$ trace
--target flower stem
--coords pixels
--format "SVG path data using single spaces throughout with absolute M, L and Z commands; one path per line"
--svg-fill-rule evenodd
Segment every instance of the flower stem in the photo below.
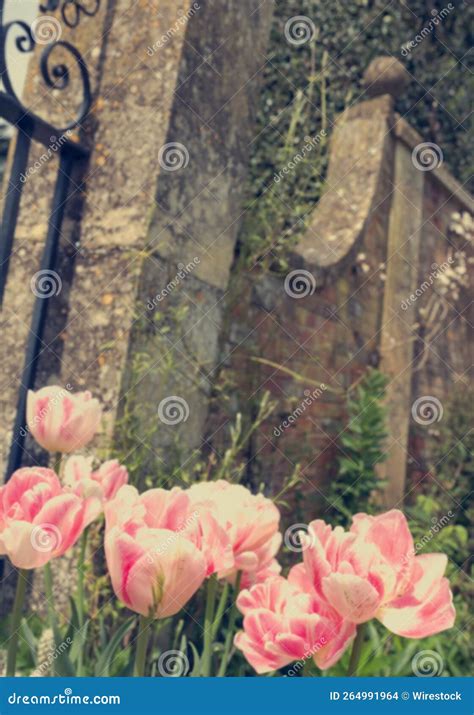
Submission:
M 226 607 L 228 598 L 229 588 L 229 584 L 226 582 L 224 585 L 219 602 L 214 621 L 212 628 L 212 639 L 215 640 L 219 630 Z
M 213 639 L 213 628 L 216 592 L 217 586 L 217 579 L 214 573 L 208 581 L 204 626 L 203 649 L 201 665 L 201 677 L 209 677 L 211 673 L 212 647 Z
M 62 454 L 61 452 L 57 452 L 54 456 L 54 470 L 58 477 L 60 477 L 62 460 Z
M 237 574 L 234 590 L 234 601 L 230 612 L 228 628 L 224 647 L 224 651 L 221 662 L 218 674 L 218 677 L 223 677 L 225 675 L 230 658 L 231 649 L 233 644 L 233 638 L 238 611 L 236 604 L 237 597 L 239 593 L 242 574 L 240 570 Z
M 15 597 L 12 616 L 11 633 L 8 649 L 7 660 L 6 675 L 10 677 L 15 676 L 17 650 L 19 634 L 19 630 L 27 583 L 27 571 L 22 569 L 18 573 Z
M 143 677 L 145 674 L 145 665 L 148 643 L 150 635 L 150 628 L 153 618 L 141 615 L 139 621 L 139 630 L 137 638 L 134 669 L 134 677 Z
M 57 627 L 56 615 L 54 607 L 53 598 L 53 583 L 51 567 L 49 562 L 44 565 L 44 579 L 48 613 L 51 627 L 54 632 L 56 631 Z
M 81 537 L 78 564 L 77 604 L 78 612 L 79 629 L 84 628 L 84 571 L 85 557 L 87 545 L 88 529 L 87 527 L 83 532 Z M 78 676 L 83 675 L 82 671 L 83 667 L 83 650 L 81 647 L 78 656 L 78 667 L 77 665 Z
M 349 676 L 353 676 L 357 675 L 357 671 L 360 657 L 362 650 L 364 640 L 366 623 L 361 623 L 357 627 L 356 637 L 353 644 L 350 659 L 347 675 Z

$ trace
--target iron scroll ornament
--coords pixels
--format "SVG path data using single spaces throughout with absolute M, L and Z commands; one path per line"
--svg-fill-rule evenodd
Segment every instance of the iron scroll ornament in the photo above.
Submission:
M 59 131 L 63 132 L 76 128 L 82 121 L 89 111 L 92 100 L 89 74 L 87 66 L 77 48 L 68 41 L 58 39 L 45 46 L 40 56 L 39 67 L 41 75 L 47 87 L 57 90 L 65 90 L 70 84 L 70 69 L 64 60 L 60 62 L 54 62 L 52 56 L 55 51 L 61 47 L 73 60 L 79 71 L 82 86 L 81 101 L 76 117 Z M 17 33 L 14 42 L 17 51 L 21 53 L 29 53 L 33 52 L 37 44 L 30 26 L 22 20 L 13 20 L 5 25 L 3 21 L 5 0 L 0 0 L 0 73 L 4 88 L 7 94 L 11 96 L 27 115 L 30 111 L 24 106 L 16 93 L 11 80 L 7 65 L 7 42 L 11 31 Z M 49 0 L 51 4 L 57 0 Z
M 81 15 L 92 17 L 96 15 L 100 7 L 101 0 L 89 0 L 85 3 L 80 0 L 44 0 L 40 5 L 41 12 L 53 12 L 59 7 L 62 1 L 61 14 L 63 21 L 68 27 L 73 28 L 78 26 L 81 19 Z

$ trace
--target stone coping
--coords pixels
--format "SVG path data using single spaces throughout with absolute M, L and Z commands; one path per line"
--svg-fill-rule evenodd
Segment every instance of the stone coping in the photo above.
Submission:
M 292 261 L 296 266 L 309 265 L 317 273 L 338 267 L 353 255 L 362 239 L 370 216 L 380 203 L 378 193 L 382 172 L 393 159 L 394 146 L 398 140 L 411 150 L 423 142 L 422 136 L 415 131 L 403 117 L 393 112 L 393 98 L 387 94 L 360 103 L 348 109 L 339 116 L 332 136 L 326 189 L 308 222 L 308 228 L 293 251 Z M 474 203 L 472 198 L 446 168 L 439 166 L 425 173 L 426 178 L 440 182 L 447 190 L 466 210 L 473 212 Z

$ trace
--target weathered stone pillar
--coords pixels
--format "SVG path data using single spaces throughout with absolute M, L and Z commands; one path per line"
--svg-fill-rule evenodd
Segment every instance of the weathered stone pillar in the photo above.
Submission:
M 387 481 L 384 497 L 386 507 L 401 506 L 404 498 L 408 440 L 412 397 L 412 375 L 414 351 L 413 325 L 415 321 L 415 306 L 405 304 L 406 298 L 415 291 L 419 269 L 419 254 L 422 224 L 423 182 L 423 172 L 414 170 L 410 150 L 401 143 L 397 143 L 395 153 L 394 184 L 387 241 L 387 264 L 381 334 L 381 369 L 390 378 L 387 387 L 386 405 L 387 409 L 388 457 L 380 469 Z
M 84 128 L 85 139 L 93 140 L 90 163 L 73 192 L 74 223 L 66 223 L 58 273 L 62 280 L 61 294 L 52 299 L 37 385 L 53 381 L 91 390 L 104 401 L 109 419 L 103 441 L 108 444 L 116 429 L 116 416 L 129 409 L 130 398 L 140 412 L 136 437 L 146 444 L 149 455 L 178 438 L 185 450 L 200 443 L 212 370 L 215 366 L 221 317 L 220 305 L 226 290 L 242 208 L 242 195 L 261 72 L 273 2 L 193 0 L 155 0 L 130 4 L 129 0 L 109 0 L 95 19 L 82 18 L 77 29 L 64 31 L 92 64 L 92 83 L 96 95 L 92 113 Z M 42 249 L 53 170 L 47 165 L 36 183 L 20 220 L 3 315 L 4 339 L 1 356 L 7 377 L 1 397 L 6 418 L 2 425 L 2 460 L 9 445 L 19 377 L 33 299 L 29 286 Z M 177 397 L 187 419 L 179 426 L 169 413 L 175 403 L 167 397 Z M 35 97 L 37 68 L 32 65 L 27 91 Z M 42 211 L 31 213 L 31 200 Z

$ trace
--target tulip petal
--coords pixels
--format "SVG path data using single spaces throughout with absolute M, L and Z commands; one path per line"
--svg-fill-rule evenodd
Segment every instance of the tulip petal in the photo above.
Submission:
M 136 612 L 146 615 L 153 613 L 156 618 L 164 618 L 175 614 L 181 609 L 200 587 L 206 575 L 206 565 L 204 557 L 194 544 L 177 532 L 163 529 L 142 529 L 137 532 L 136 539 L 145 548 L 145 553 L 130 569 L 126 584 L 126 591 L 129 603 Z
M 323 578 L 322 583 L 322 591 L 328 603 L 343 617 L 354 623 L 362 623 L 373 618 L 380 604 L 380 597 L 378 592 L 367 580 L 356 575 L 333 573 Z
M 388 629 L 397 634 L 405 637 L 420 638 L 435 634 L 453 626 L 455 618 L 455 610 L 452 604 L 452 596 L 447 579 L 443 577 L 447 562 L 447 557 L 443 554 L 434 554 L 419 555 L 415 560 L 415 569 L 417 576 L 410 591 L 384 606 L 377 615 L 379 619 Z
M 29 569 L 38 568 L 46 564 L 51 558 L 51 551 L 49 545 L 49 541 L 50 535 L 32 524 L 24 521 L 12 521 L 8 526 L 0 535 L 0 553 L 6 553 L 10 560 L 15 567 L 21 569 Z
M 322 670 L 330 668 L 337 662 L 354 639 L 356 634 L 356 626 L 348 621 L 344 621 L 338 624 L 334 624 L 328 636 L 326 636 L 326 644 L 315 653 L 313 658 L 317 666 Z

